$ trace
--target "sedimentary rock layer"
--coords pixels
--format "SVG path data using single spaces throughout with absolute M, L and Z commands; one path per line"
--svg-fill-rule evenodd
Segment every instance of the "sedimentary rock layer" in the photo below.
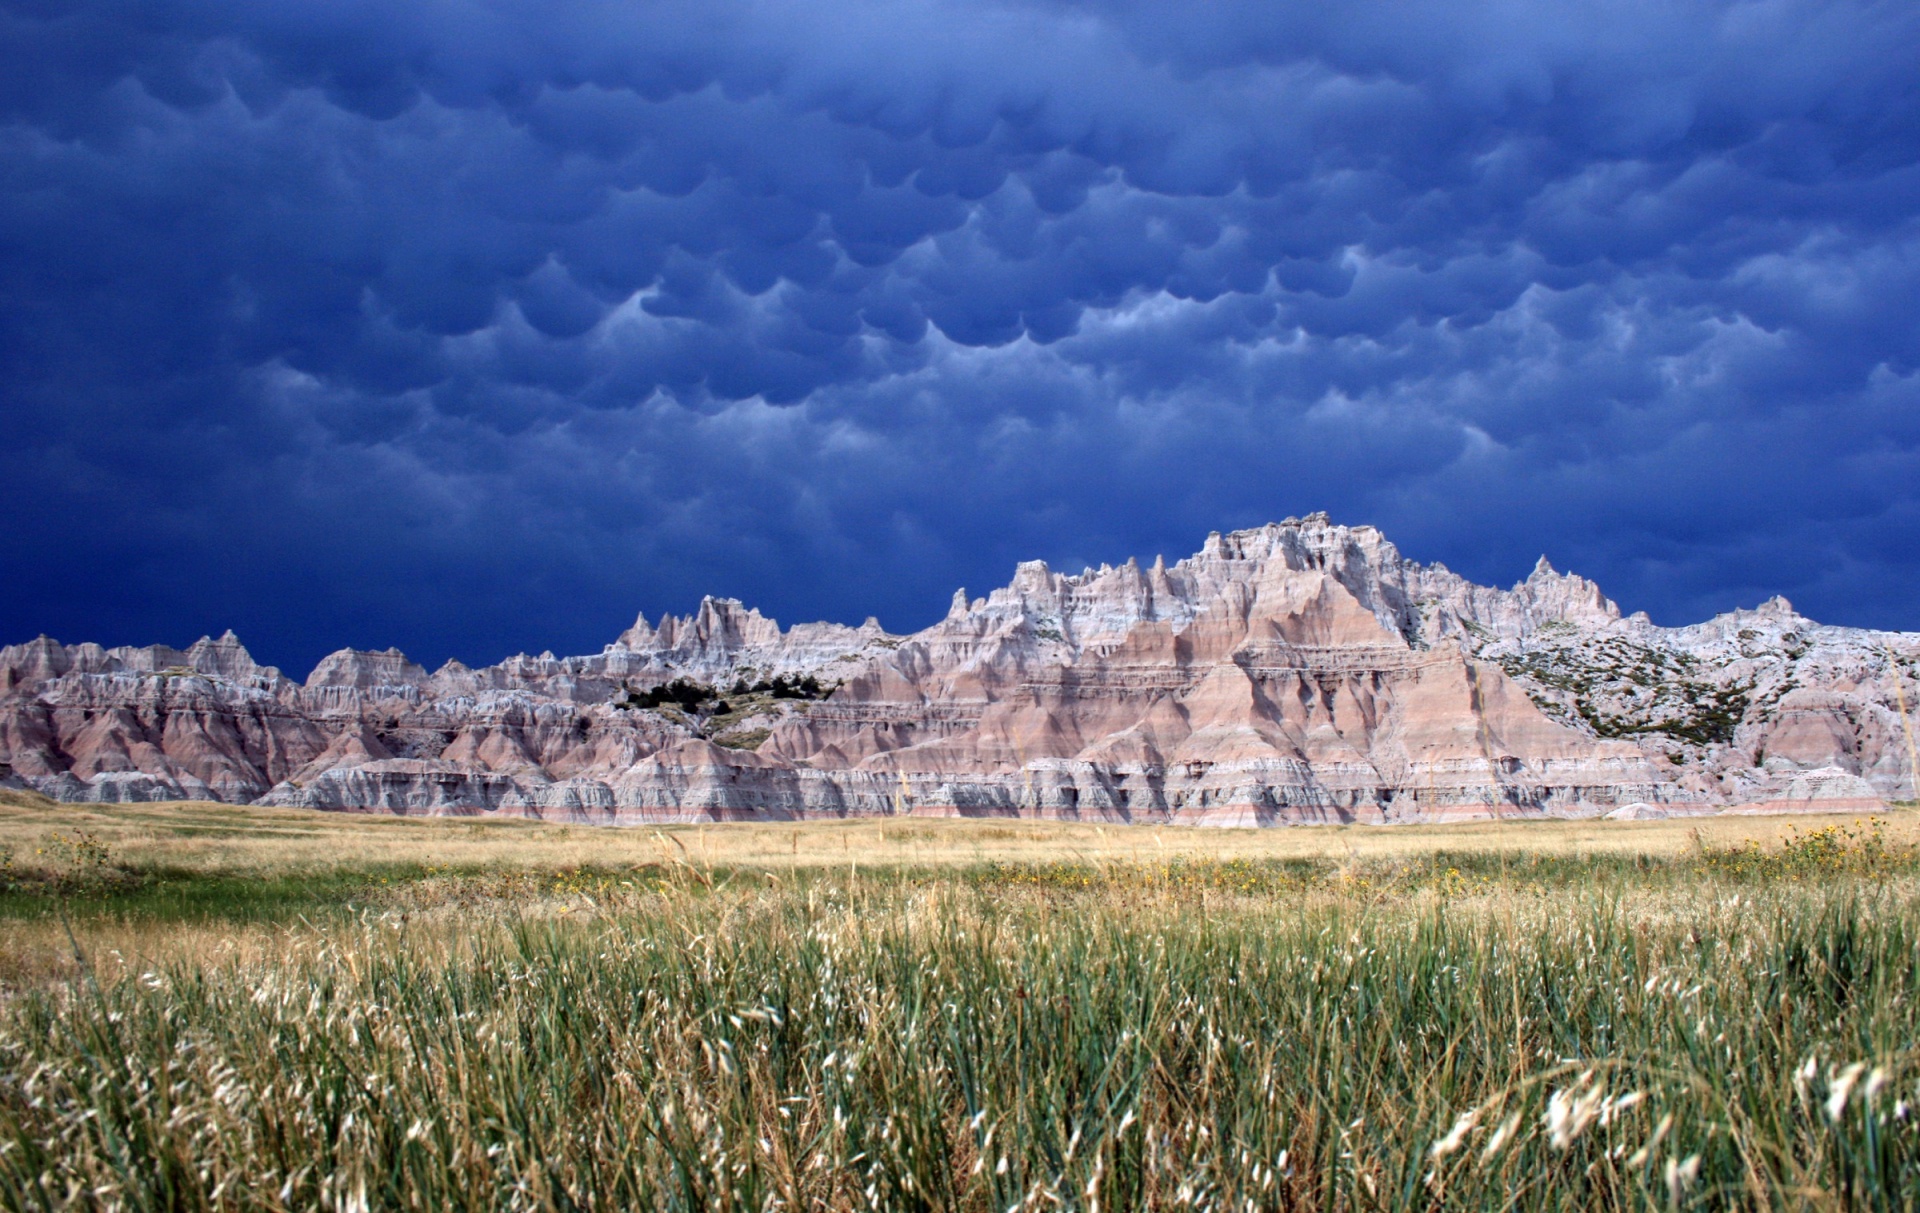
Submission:
M 451 663 L 431 674 L 396 651 L 333 653 L 300 684 L 254 662 L 232 633 L 179 650 L 33 642 L 0 649 L 0 777 L 66 800 L 119 801 L 179 798 L 425 813 L 501 812 L 601 823 L 910 812 L 1241 825 L 1616 813 L 1627 817 L 1761 804 L 1866 807 L 1914 795 L 1903 699 L 1912 694 L 1920 635 L 1818 626 L 1780 599 L 1685 629 L 1622 614 L 1592 583 L 1541 564 L 1509 591 L 1473 585 L 1441 566 L 1409 562 L 1375 529 L 1338 527 L 1321 515 L 1211 538 L 1193 558 L 1062 575 L 1032 561 L 984 599 L 957 592 L 947 618 L 910 637 L 825 623 L 782 628 L 736 601 L 708 599 L 693 616 L 638 622 L 598 655 L 518 657 L 480 669 Z

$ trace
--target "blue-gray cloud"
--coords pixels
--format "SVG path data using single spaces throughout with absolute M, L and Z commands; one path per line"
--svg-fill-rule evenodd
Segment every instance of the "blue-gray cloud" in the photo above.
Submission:
M 1414 555 L 1507 581 L 1543 550 L 1672 623 L 1781 590 L 1833 621 L 1920 627 L 1920 419 L 1920 11 L 1905 3 L 1150 5 L 1123 3 L 420 3 L 0 0 L 0 490 L 8 520 L 0 555 L 19 575 L 0 612 L 7 633 L 175 641 L 228 625 L 296 668 L 337 643 L 400 643 L 427 659 L 598 645 L 637 609 L 686 609 L 704 590 L 742 595 L 780 614 L 926 623 L 957 583 L 994 584 L 1017 557 L 1098 560 L 1191 550 L 1205 531 L 1320 508 L 1382 525 Z

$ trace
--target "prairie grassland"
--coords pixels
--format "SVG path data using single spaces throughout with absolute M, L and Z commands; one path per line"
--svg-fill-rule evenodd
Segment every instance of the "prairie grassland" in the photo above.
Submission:
M 22 864 L 55 837 L 96 837 L 117 860 L 144 871 L 273 878 L 420 866 L 466 870 L 554 871 L 630 867 L 683 860 L 707 867 L 785 869 L 849 864 L 935 866 L 1072 859 L 1089 862 L 1151 862 L 1163 860 L 1397 861 L 1450 852 L 1521 855 L 1669 857 L 1705 846 L 1727 848 L 1774 840 L 1795 822 L 1816 828 L 1836 819 L 1825 814 L 1784 817 L 1718 816 L 1634 822 L 1511 820 L 1406 827 L 1310 826 L 1260 830 L 1098 825 L 1018 819 L 862 818 L 832 821 L 651 826 L 617 829 L 484 817 L 399 817 L 188 802 L 136 805 L 58 805 L 37 797 L 0 791 L 0 849 Z M 1896 812 L 1882 818 L 1889 843 L 1920 844 L 1920 814 Z
M 65 966 L 21 967 L 0 1007 L 0 1206 L 11 1208 L 424 1209 L 907 1209 L 1890 1208 L 1920 1203 L 1920 858 L 1909 812 L 1872 822 L 1721 819 L 1676 823 L 1296 832 L 1183 835 L 1133 851 L 1125 832 L 1020 822 L 903 821 L 616 832 L 533 826 L 282 815 L 209 806 L 101 810 L 89 824 L 31 804 L 0 822 L 19 871 L 0 933 L 66 951 Z M 262 898 L 206 895 L 189 914 L 154 890 L 229 887 L 265 887 Z

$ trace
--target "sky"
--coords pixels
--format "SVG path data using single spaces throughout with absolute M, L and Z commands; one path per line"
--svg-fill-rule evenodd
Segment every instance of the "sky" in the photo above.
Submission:
M 1317 511 L 1380 527 L 1408 556 L 1507 586 L 1540 556 L 1593 578 L 1624 607 L 1679 625 L 1780 593 L 1825 622 L 1920 630 L 1920 5 L 1883 3 L 1412 0 L 1137 2 L 626 0 L 0 0 L 0 639 L 182 644 L 227 628 L 296 677 L 333 648 L 398 646 L 425 663 L 599 650 L 635 619 L 735 596 L 778 618 L 926 627 L 962 584 L 979 595 L 1035 557 L 1064 569 L 1195 552 L 1208 534 Z

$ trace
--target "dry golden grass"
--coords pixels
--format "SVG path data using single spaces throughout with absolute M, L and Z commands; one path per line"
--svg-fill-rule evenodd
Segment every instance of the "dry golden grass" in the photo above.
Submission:
M 887 872 L 915 868 L 927 876 L 989 864 L 1141 867 L 1304 860 L 1360 871 L 1423 863 L 1438 855 L 1676 858 L 1702 846 L 1729 851 L 1752 840 L 1769 849 L 1790 832 L 1834 819 L 1806 817 L 1717 817 L 1644 822 L 1487 822 L 1411 827 L 1304 827 L 1264 830 L 1105 826 L 1032 820 L 904 818 L 612 828 L 550 824 L 509 818 L 438 818 L 329 813 L 196 802 L 141 805 L 67 805 L 0 790 L 0 856 L 15 873 L 72 869 L 76 838 L 110 861 L 111 871 L 166 875 L 162 890 L 103 898 L 84 881 L 63 897 L 15 898 L 0 939 L 0 989 L 79 975 L 70 928 L 104 971 L 186 957 L 210 962 L 234 956 L 271 954 L 310 917 L 337 920 L 338 913 L 410 912 L 416 926 L 503 908 L 522 918 L 585 912 L 623 897 L 621 879 L 698 881 L 732 872 L 750 883 L 800 870 L 884 878 Z M 1898 849 L 1920 844 L 1920 815 L 1903 809 L 1881 818 L 1885 843 Z
M 1476 822 L 1405 827 L 1309 826 L 1262 830 L 1099 825 L 1020 819 L 873 818 L 782 823 L 743 823 L 606 828 L 489 817 L 400 817 L 188 802 L 142 805 L 63 805 L 17 794 L 0 794 L 0 851 L 23 863 L 57 836 L 93 835 L 118 862 L 142 869 L 239 876 L 310 875 L 404 864 L 472 870 L 555 871 L 685 862 L 702 867 L 950 866 L 987 862 L 1221 860 L 1397 861 L 1449 852 L 1555 855 L 1678 855 L 1702 845 L 1731 849 L 1752 840 L 1770 844 L 1789 830 L 1834 820 L 1802 813 L 1770 817 L 1718 816 L 1635 822 L 1579 821 Z M 1880 817 L 1891 845 L 1920 844 L 1920 814 L 1898 809 Z
M 1913 944 L 1920 907 L 1910 874 L 1728 884 L 1684 857 L 1671 865 L 1541 862 L 1575 878 L 1549 890 L 1424 883 L 1383 900 L 1325 884 L 1282 896 L 1193 895 L 1167 887 L 977 884 L 959 867 L 903 879 L 836 868 L 774 880 L 740 869 L 710 886 L 683 878 L 596 913 L 528 920 L 519 904 L 430 915 L 382 906 L 348 920 L 210 929 L 179 923 L 151 936 L 80 935 L 99 981 L 54 983 L 0 1006 L 0 1207 L 62 1207 L 42 1192 L 90 1194 L 92 1207 L 326 1208 L 1037 1209 L 1077 1207 L 1093 1191 L 1107 1208 L 1908 1209 L 1920 1175 L 1920 1136 L 1904 1106 L 1916 1077 Z
M 1344 1208 L 1912 1208 L 1920 1135 L 1901 1107 L 1916 1086 L 1914 941 L 1920 938 L 1920 815 L 1759 817 L 1228 830 L 912 818 L 609 829 L 488 818 L 398 818 L 216 805 L 71 806 L 0 792 L 0 1209 L 62 1206 L 45 1192 L 91 1193 L 92 1207 L 350 1208 L 571 1207 L 871 1209 L 913 1207 L 1072 1207 L 1096 1189 L 1117 1208 L 1249 1207 Z

